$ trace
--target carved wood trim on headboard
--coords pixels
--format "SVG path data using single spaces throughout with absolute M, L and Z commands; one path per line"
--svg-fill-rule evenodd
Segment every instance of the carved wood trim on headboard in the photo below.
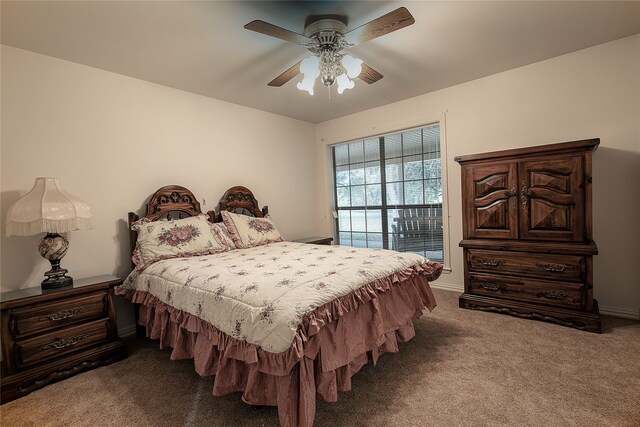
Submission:
M 171 219 L 171 212 L 179 212 L 179 218 L 183 218 L 185 213 L 188 216 L 196 216 L 202 213 L 200 208 L 200 204 L 191 191 L 184 187 L 176 185 L 170 185 L 161 188 L 154 193 L 147 205 L 147 211 L 146 216 L 149 220 L 154 221 L 166 214 L 168 219 Z
M 260 210 L 258 202 L 251 191 L 245 187 L 241 186 L 233 186 L 225 192 L 215 210 L 215 220 L 219 222 L 222 221 L 220 213 L 222 210 L 257 217 L 265 217 L 268 213 L 268 206 L 265 206 Z M 208 212 L 210 217 L 213 217 L 214 212 Z
M 187 217 L 196 216 L 202 213 L 201 211 L 200 204 L 191 191 L 184 187 L 176 185 L 168 185 L 157 190 L 151 197 L 146 206 L 146 212 L 145 217 L 152 221 L 165 217 L 172 220 L 173 215 L 177 213 L 177 219 Z M 135 212 L 129 212 L 128 215 L 130 247 L 132 254 L 137 241 L 137 232 L 131 229 L 131 225 L 140 218 Z M 210 217 L 210 221 L 214 217 Z

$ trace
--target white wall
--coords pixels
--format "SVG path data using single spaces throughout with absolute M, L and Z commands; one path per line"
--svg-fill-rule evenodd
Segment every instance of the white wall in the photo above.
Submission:
M 296 238 L 315 234 L 316 220 L 314 124 L 224 102 L 3 45 L 1 53 L 1 219 L 2 223 L 1 290 L 6 291 L 39 285 L 50 265 L 36 253 L 39 237 L 5 237 L 6 209 L 30 189 L 38 176 L 58 177 L 64 188 L 89 204 L 94 214 L 94 230 L 69 233 L 70 248 L 62 264 L 76 278 L 109 273 L 125 276 L 131 268 L 126 220 L 128 210 L 141 212 L 150 195 L 162 185 L 181 184 L 193 191 L 205 210 L 212 210 L 226 189 L 234 185 L 245 185 L 253 191 L 259 202 L 268 204 L 271 215 L 285 237 Z
M 439 282 L 463 290 L 463 271 L 462 250 L 457 245 L 462 238 L 460 166 L 452 160 L 459 155 L 598 137 L 602 142 L 593 157 L 594 238 L 601 252 L 594 259 L 594 292 L 602 311 L 637 317 L 640 312 L 640 278 L 637 267 L 640 255 L 640 34 L 630 37 L 395 103 L 320 124 L 316 128 L 319 164 L 318 200 L 323 215 L 317 227 L 327 233 L 334 226 L 329 214 L 333 207 L 333 200 L 323 187 L 331 181 L 331 166 L 327 159 L 327 145 L 338 142 L 419 125 L 442 116 L 446 109 L 447 160 L 450 210 L 451 274 L 441 276 Z

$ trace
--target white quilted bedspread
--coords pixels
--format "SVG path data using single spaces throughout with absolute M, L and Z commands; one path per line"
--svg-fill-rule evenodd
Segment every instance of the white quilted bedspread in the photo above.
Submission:
M 376 249 L 358 249 L 350 247 L 317 245 L 288 242 L 280 242 L 252 248 L 235 250 L 219 254 L 158 261 L 141 272 L 133 271 L 125 281 L 122 287 L 148 292 L 163 302 L 207 321 L 223 332 L 261 347 L 267 351 L 277 353 L 289 350 L 304 315 L 322 305 L 351 292 L 376 279 L 383 278 L 413 265 L 426 263 L 427 259 L 415 254 Z

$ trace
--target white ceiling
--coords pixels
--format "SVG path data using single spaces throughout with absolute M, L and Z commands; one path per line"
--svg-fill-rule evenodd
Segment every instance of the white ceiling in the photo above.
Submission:
M 638 33 L 640 29 L 640 2 L 524 1 L 520 2 L 358 1 L 269 2 L 265 1 L 172 1 L 168 2 L 152 1 L 3 1 L 1 5 L 1 42 L 5 44 L 199 94 L 307 121 L 317 123 L 404 99 Z M 352 48 L 351 52 L 384 75 L 383 79 L 372 85 L 357 81 L 355 88 L 337 96 L 334 86 L 331 96 L 318 84 L 313 97 L 295 87 L 301 75 L 280 88 L 268 87 L 268 82 L 309 53 L 302 47 L 244 29 L 246 23 L 258 18 L 302 34 L 308 15 L 329 14 L 347 15 L 349 30 L 369 21 L 404 5 L 415 18 L 416 24 Z

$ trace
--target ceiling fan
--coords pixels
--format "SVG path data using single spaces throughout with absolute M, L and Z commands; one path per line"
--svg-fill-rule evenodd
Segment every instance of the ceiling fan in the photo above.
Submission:
M 300 34 L 261 20 L 255 20 L 245 25 L 244 28 L 303 46 L 314 54 L 295 64 L 267 84 L 271 86 L 280 87 L 300 73 L 304 74 L 303 80 L 297 84 L 298 89 L 307 91 L 313 96 L 313 87 L 317 76 L 327 88 L 338 82 L 338 94 L 354 86 L 353 79 L 358 78 L 366 83 L 371 84 L 381 79 L 383 75 L 360 60 L 345 53 L 345 50 L 359 44 L 393 32 L 413 24 L 415 20 L 406 7 L 401 7 L 376 19 L 349 31 L 345 22 L 334 15 L 319 16 L 305 27 L 304 34 Z

